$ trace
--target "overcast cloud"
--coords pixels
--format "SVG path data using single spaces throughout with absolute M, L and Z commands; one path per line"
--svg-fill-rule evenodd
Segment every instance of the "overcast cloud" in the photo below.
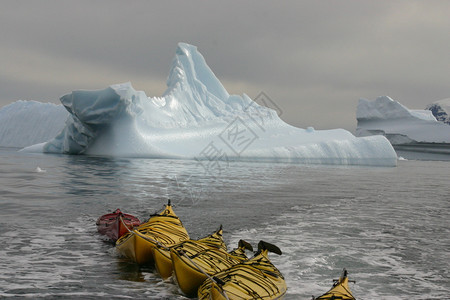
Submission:
M 0 0 L 0 107 L 20 99 L 59 103 L 59 96 L 77 89 L 102 89 L 112 84 L 130 81 L 136 90 L 143 90 L 149 96 L 160 96 L 166 88 L 165 81 L 178 42 L 186 42 L 197 46 L 216 75 L 230 93 L 240 94 L 245 93 L 253 98 L 263 91 L 283 110 L 282 118 L 287 122 L 298 127 L 313 126 L 318 129 L 343 128 L 354 131 L 356 124 L 355 114 L 358 98 L 366 98 L 372 100 L 381 95 L 388 95 L 412 109 L 423 109 L 427 104 L 450 96 L 450 1 L 166 1 L 42 1 Z

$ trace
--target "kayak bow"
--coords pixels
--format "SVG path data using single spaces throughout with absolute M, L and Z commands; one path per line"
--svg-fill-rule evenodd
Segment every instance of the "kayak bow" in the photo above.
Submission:
M 173 210 L 169 200 L 168 204 L 165 207 L 159 214 L 152 215 L 149 220 L 120 238 L 116 243 L 116 247 L 118 252 L 139 264 L 151 263 L 154 260 L 153 255 L 153 248 L 159 245 L 160 246 L 168 247 L 183 241 L 189 239 L 189 236 L 181 221 L 176 215 Z
M 312 298 L 315 300 L 332 300 L 336 299 L 345 300 L 355 300 L 349 288 L 348 283 L 349 281 L 347 276 L 348 274 L 347 270 L 344 268 L 340 277 L 338 280 L 334 280 L 334 282 L 333 286 L 329 291 L 322 295 L 316 298 Z

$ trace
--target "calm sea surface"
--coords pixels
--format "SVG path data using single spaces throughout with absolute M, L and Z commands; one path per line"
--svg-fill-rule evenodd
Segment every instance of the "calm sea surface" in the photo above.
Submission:
M 205 236 L 223 225 L 225 240 L 232 249 L 242 237 L 255 246 L 260 239 L 279 245 L 284 255 L 271 254 L 270 258 L 285 276 L 288 287 L 287 299 L 310 299 L 325 292 L 345 267 L 351 280 L 357 281 L 349 285 L 356 299 L 450 299 L 450 161 L 402 161 L 394 168 L 317 166 L 259 163 L 232 163 L 215 166 L 182 160 L 126 159 L 20 153 L 13 149 L 2 148 L 0 152 L 0 298 L 14 297 L 76 299 L 120 298 L 147 299 L 186 299 L 170 280 L 162 281 L 151 267 L 140 267 L 119 256 L 112 245 L 96 232 L 95 221 L 99 216 L 119 208 L 144 220 L 171 199 L 176 212 L 193 238 Z

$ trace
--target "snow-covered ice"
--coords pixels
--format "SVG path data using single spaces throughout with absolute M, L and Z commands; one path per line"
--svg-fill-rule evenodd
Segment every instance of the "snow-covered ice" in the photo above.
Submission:
M 325 130 L 303 129 L 294 127 L 281 120 L 274 110 L 258 105 L 246 95 L 230 95 L 208 66 L 196 47 L 185 43 L 179 43 L 167 81 L 168 88 L 161 97 L 147 97 L 144 92 L 134 90 L 130 83 L 115 84 L 103 90 L 91 91 L 75 91 L 60 98 L 62 104 L 69 113 L 65 126 L 60 128 L 60 133 L 50 140 L 42 135 L 39 142 L 26 148 L 22 151 L 137 157 L 195 159 L 208 164 L 236 160 L 260 160 L 307 163 L 376 165 L 387 166 L 396 166 L 397 155 L 388 140 L 384 136 L 356 137 L 344 129 Z M 8 127 L 25 122 L 26 118 L 11 120 Z M 43 120 L 31 125 L 46 129 L 49 125 Z M 15 138 L 19 141 L 24 137 L 18 132 Z
M 446 143 L 450 143 L 450 125 L 437 121 L 431 110 L 411 110 L 400 103 L 386 96 L 376 98 L 375 102 L 364 99 L 360 99 L 357 107 L 357 128 L 356 132 L 357 136 L 366 136 L 375 134 L 384 135 L 395 145 L 418 143 L 436 143 L 441 144 Z M 445 112 L 444 100 L 439 107 L 443 117 Z
M 34 171 L 34 172 L 39 173 L 44 173 L 47 171 L 45 169 L 41 169 L 38 165 L 35 170 Z
M 62 105 L 58 105 L 50 103 L 43 103 L 35 101 L 29 101 L 19 100 L 0 109 L 0 146 L 5 147 L 16 147 L 20 148 L 43 142 L 49 141 L 59 133 L 64 126 L 66 120 L 69 114 Z

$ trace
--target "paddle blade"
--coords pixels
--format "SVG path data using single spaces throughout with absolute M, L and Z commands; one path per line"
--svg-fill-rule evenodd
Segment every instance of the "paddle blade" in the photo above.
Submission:
M 262 251 L 263 250 L 267 250 L 270 252 L 280 255 L 282 255 L 282 251 L 276 246 L 267 242 L 261 241 L 258 244 L 258 252 Z
M 244 240 L 240 239 L 238 243 L 238 247 L 241 248 L 246 249 L 250 251 L 253 251 L 253 249 L 252 245 Z

